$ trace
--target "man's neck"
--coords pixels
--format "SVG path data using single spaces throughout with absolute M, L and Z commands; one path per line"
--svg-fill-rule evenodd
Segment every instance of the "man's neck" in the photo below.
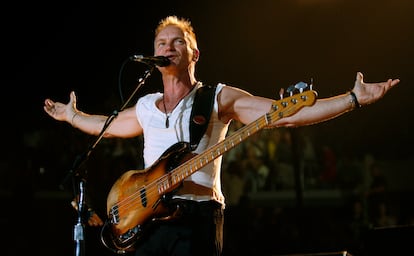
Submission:
M 186 78 L 182 79 L 175 77 L 170 76 L 168 77 L 163 77 L 164 97 L 168 100 L 175 100 L 180 99 L 184 97 L 193 89 L 197 82 L 195 78 L 193 76 L 192 78 L 187 76 Z

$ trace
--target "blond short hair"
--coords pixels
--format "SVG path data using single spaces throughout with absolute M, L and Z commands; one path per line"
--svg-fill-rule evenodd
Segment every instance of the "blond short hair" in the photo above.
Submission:
M 190 44 L 191 45 L 189 45 L 191 49 L 198 49 L 196 37 L 193 26 L 189 20 L 184 18 L 180 18 L 176 16 L 167 16 L 167 17 L 161 20 L 155 30 L 155 37 L 157 37 L 160 31 L 164 29 L 166 27 L 172 25 L 176 26 L 183 30 L 184 33 Z

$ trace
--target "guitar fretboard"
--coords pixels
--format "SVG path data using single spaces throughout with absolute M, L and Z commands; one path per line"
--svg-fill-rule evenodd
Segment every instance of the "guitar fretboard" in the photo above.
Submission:
M 173 187 L 198 170 L 202 168 L 214 160 L 262 129 L 269 126 L 272 123 L 284 117 L 289 116 L 296 113 L 301 107 L 313 105 L 316 99 L 316 92 L 310 90 L 300 94 L 291 96 L 281 100 L 277 100 L 272 103 L 271 111 L 260 117 L 252 123 L 244 126 L 229 136 L 224 140 L 209 148 L 201 154 L 197 155 L 180 165 L 170 172 L 166 173 L 157 183 L 158 193 L 163 195 L 169 188 Z

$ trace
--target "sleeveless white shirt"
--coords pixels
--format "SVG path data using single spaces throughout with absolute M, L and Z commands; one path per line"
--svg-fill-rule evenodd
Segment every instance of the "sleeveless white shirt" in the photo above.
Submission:
M 173 145 L 178 142 L 190 142 L 189 128 L 191 112 L 196 90 L 196 89 L 203 85 L 199 82 L 189 94 L 181 100 L 169 116 L 169 127 L 166 129 L 166 114 L 159 110 L 156 104 L 158 100 L 162 99 L 163 94 L 159 92 L 146 95 L 140 98 L 136 105 L 136 113 L 138 121 L 143 129 L 144 147 L 143 155 L 146 168 L 152 165 L 155 161 L 159 159 L 164 152 Z M 213 196 L 209 195 L 203 196 L 190 194 L 186 195 L 174 196 L 181 198 L 198 201 L 212 200 L 216 200 L 224 205 L 224 198 L 221 188 L 221 178 L 220 174 L 222 158 L 221 156 L 210 163 L 198 170 L 186 179 L 195 183 L 213 189 Z M 208 148 L 216 144 L 225 138 L 228 128 L 228 124 L 225 124 L 218 119 L 218 110 L 217 95 L 225 85 L 220 83 L 216 87 L 213 109 L 207 130 L 201 139 L 195 153 L 199 154 L 203 152 Z

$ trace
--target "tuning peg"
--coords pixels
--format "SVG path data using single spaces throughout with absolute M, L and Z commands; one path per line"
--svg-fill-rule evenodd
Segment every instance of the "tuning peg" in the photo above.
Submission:
M 308 87 L 308 84 L 304 82 L 298 82 L 294 87 L 299 90 L 300 93 L 302 93 L 304 89 Z
M 284 90 L 282 87 L 279 92 L 280 99 L 282 100 L 283 98 Z
M 288 94 L 289 92 L 289 96 L 292 96 L 295 89 L 295 87 L 296 86 L 292 85 L 288 87 L 286 91 L 287 91 Z

